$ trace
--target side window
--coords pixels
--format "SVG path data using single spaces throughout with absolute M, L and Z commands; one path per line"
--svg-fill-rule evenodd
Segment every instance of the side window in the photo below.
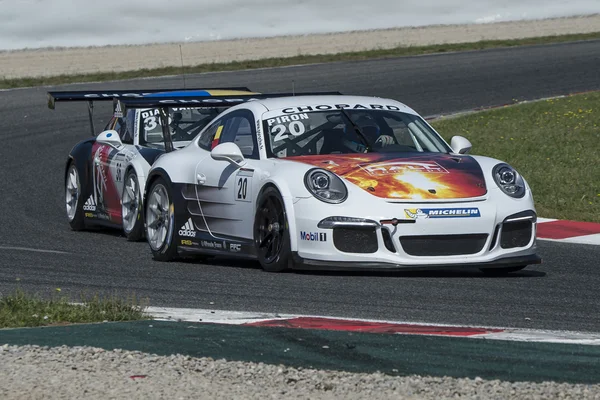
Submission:
M 126 119 L 121 119 L 121 127 L 118 131 L 122 142 L 125 144 L 133 144 L 133 136 L 135 120 L 135 116 L 136 110 L 130 110 L 127 114 Z
M 254 125 L 254 118 L 252 112 L 248 110 L 239 110 L 228 115 L 222 132 L 219 139 L 219 143 L 233 142 L 240 148 L 244 157 L 255 159 L 259 159 L 258 149 L 256 141 L 256 133 Z
M 224 122 L 222 118 L 209 126 L 201 135 L 198 141 L 198 145 L 202 148 L 209 151 L 213 148 L 213 140 L 218 140 L 223 129 L 223 124 Z

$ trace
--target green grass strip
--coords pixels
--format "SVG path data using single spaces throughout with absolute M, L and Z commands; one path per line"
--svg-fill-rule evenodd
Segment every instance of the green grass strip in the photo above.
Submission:
M 472 153 L 496 158 L 508 162 L 522 174 L 531 186 L 538 214 L 542 217 L 595 222 L 600 222 L 600 154 L 598 150 L 600 141 L 600 91 L 553 99 L 509 106 L 451 118 L 441 118 L 431 123 L 446 140 L 455 135 L 466 136 L 473 144 Z
M 12 293 L 0 298 L 0 328 L 33 327 L 42 326 L 61 325 L 73 323 L 85 323 L 109 321 L 128 321 L 148 319 L 144 312 L 145 307 L 133 296 L 127 299 L 111 296 L 101 297 L 97 295 L 91 296 L 81 296 L 80 304 L 72 304 L 68 298 L 60 294 L 59 288 L 48 298 L 44 298 L 24 292 L 20 287 Z
M 301 55 L 292 57 L 278 58 L 270 58 L 258 60 L 203 64 L 185 67 L 168 67 L 120 72 L 103 72 L 99 73 L 26 78 L 0 79 L 0 89 L 14 88 L 89 82 L 120 80 L 161 76 L 168 75 L 177 75 L 183 72 L 187 74 L 228 71 L 307 64 L 346 61 L 389 58 L 451 52 L 481 50 L 485 49 L 547 44 L 600 39 L 600 32 L 593 33 L 549 36 L 510 40 L 489 40 L 465 43 L 421 46 L 398 47 L 390 49 L 381 49 L 333 54 Z

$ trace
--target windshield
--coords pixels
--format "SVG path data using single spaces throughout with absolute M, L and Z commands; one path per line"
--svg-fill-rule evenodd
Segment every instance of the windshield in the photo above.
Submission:
M 169 124 L 173 142 L 190 141 L 215 117 L 222 111 L 222 108 L 173 108 L 169 110 Z M 160 114 L 158 109 L 145 110 L 140 113 L 141 120 L 140 127 L 140 144 L 163 144 L 163 134 Z
M 377 110 L 357 110 L 345 109 L 341 110 L 282 113 L 288 109 L 268 113 L 263 118 L 264 129 L 266 133 L 268 148 L 268 156 L 280 158 L 290 156 L 382 152 L 432 152 L 447 153 L 451 150 L 434 130 L 419 116 L 399 111 Z

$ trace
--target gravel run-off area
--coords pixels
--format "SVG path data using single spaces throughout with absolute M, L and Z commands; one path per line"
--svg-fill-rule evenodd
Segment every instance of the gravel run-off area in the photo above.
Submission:
M 451 398 L 472 399 L 600 399 L 600 385 L 570 384 L 547 382 L 541 383 L 519 382 L 512 383 L 493 380 L 411 376 L 397 377 L 381 374 L 356 374 L 343 372 L 293 368 L 283 366 L 220 360 L 174 355 L 168 357 L 118 349 L 111 351 L 90 347 L 64 347 L 12 346 L 0 346 L 0 398 L 5 400 L 16 399 L 213 399 L 278 399 L 283 398 L 306 399 L 447 399 Z
M 470 42 L 485 40 L 504 40 L 556 35 L 588 33 L 600 31 L 600 14 L 586 16 L 537 20 L 457 25 L 445 25 L 336 33 L 263 38 L 160 44 L 54 49 L 0 51 L 0 77 L 11 78 L 50 76 L 62 74 L 75 74 L 113 71 L 117 72 L 137 70 L 142 68 L 177 67 L 181 65 L 180 46 L 183 57 L 183 64 L 187 66 L 202 64 L 249 60 L 277 57 L 288 57 L 300 55 L 329 54 L 376 49 L 387 49 L 402 46 L 418 46 Z

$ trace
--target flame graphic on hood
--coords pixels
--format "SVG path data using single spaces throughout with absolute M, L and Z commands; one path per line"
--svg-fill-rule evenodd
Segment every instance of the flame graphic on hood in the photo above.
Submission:
M 381 198 L 405 200 L 450 199 L 457 199 L 484 196 L 487 192 L 482 170 L 476 160 L 469 156 L 463 155 L 458 156 L 441 153 L 369 153 L 358 155 L 326 155 L 286 157 L 285 160 L 300 162 L 327 169 L 349 181 L 373 195 Z

